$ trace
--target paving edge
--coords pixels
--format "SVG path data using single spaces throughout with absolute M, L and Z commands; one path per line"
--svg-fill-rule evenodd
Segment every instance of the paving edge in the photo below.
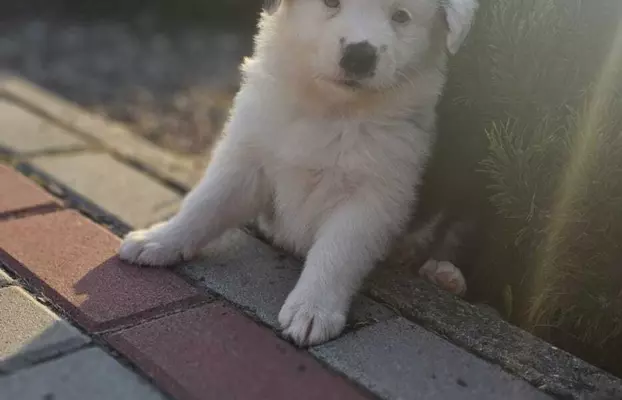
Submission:
M 535 337 L 503 320 L 498 316 L 489 314 L 422 281 L 412 282 L 400 282 L 395 290 L 404 293 L 403 297 L 414 299 L 410 304 L 398 304 L 397 309 L 403 315 L 453 343 L 523 379 L 545 392 L 561 399 L 586 400 L 622 399 L 622 380 L 615 377 L 590 364 Z M 49 93 L 15 76 L 4 76 L 0 74 L 0 94 L 10 97 L 38 113 L 101 143 L 107 149 L 129 161 L 130 166 L 136 167 L 164 180 L 181 192 L 189 190 L 196 181 L 196 176 L 192 176 L 193 162 L 176 156 L 131 133 L 120 125 L 92 115 L 76 106 Z M 71 190 L 22 162 L 18 164 L 18 169 L 36 180 L 55 195 L 62 197 L 69 202 L 69 207 L 77 209 L 96 222 L 104 225 L 114 233 L 121 236 L 132 228 Z M 385 299 L 394 297 L 383 291 L 371 289 L 372 297 L 385 304 Z M 526 357 L 526 353 L 539 354 L 539 357 Z
M 182 190 L 189 190 L 200 176 L 197 171 L 202 171 L 201 165 L 202 159 L 185 156 L 168 151 L 132 133 L 122 125 L 85 111 L 78 106 L 54 95 L 46 90 L 31 83 L 13 74 L 0 73 L 0 94 L 12 100 L 37 114 L 53 121 L 59 125 L 66 128 L 91 141 L 95 141 L 111 152 L 123 158 L 130 164 L 138 169 L 147 171 L 150 175 Z
M 11 165 L 19 172 L 36 183 L 54 196 L 62 200 L 66 208 L 75 210 L 79 212 L 96 223 L 105 227 L 118 237 L 122 237 L 133 229 L 130 225 L 123 221 L 118 217 L 104 209 L 92 201 L 86 198 L 78 193 L 70 187 L 59 182 L 50 175 L 43 172 L 26 161 L 18 161 Z
M 524 380 L 543 392 L 564 400 L 619 400 L 622 396 L 622 381 L 594 366 L 502 320 L 498 315 L 486 312 L 423 281 L 400 282 L 396 290 L 404 294 L 402 297 L 415 299 L 409 304 L 398 304 L 397 309 L 401 315 L 454 344 Z M 34 169 L 26 162 L 19 162 L 17 169 L 55 195 L 62 198 L 68 207 L 76 209 L 95 222 L 104 226 L 118 236 L 123 236 L 131 227 L 69 188 L 59 184 L 52 178 Z M 209 290 L 209 294 L 215 299 L 224 299 L 256 322 L 274 330 L 263 322 L 253 313 L 229 299 Z M 394 297 L 395 293 L 388 294 L 372 288 L 370 296 L 381 304 L 387 304 L 385 299 Z M 253 229 L 244 229 L 245 233 L 253 235 Z M 185 281 L 190 279 L 178 273 Z M 532 354 L 541 354 L 536 359 Z M 266 239 L 259 238 L 263 243 Z
M 371 289 L 371 297 L 383 299 L 399 297 L 411 299 L 408 304 L 400 304 L 396 306 L 406 318 L 443 337 L 454 344 L 524 380 L 546 393 L 562 400 L 622 400 L 622 380 L 583 360 L 507 322 L 495 313 L 489 312 L 440 290 L 435 286 L 423 281 L 396 282 L 389 293 L 380 289 Z
M 13 343 L 9 350 L 0 361 L 0 375 L 12 373 L 16 371 L 75 351 L 88 345 L 91 341 L 90 337 L 82 332 L 68 321 L 60 316 L 25 289 L 19 286 L 4 287 L 0 293 L 5 307 L 17 312 L 9 316 L 8 321 L 9 325 L 13 330 L 17 329 L 19 333 L 10 337 L 9 343 Z M 37 327 L 35 335 L 31 335 L 31 329 Z M 17 324 L 16 321 L 23 321 Z
M 161 319 L 220 301 L 238 312 L 251 322 L 271 332 L 281 339 L 280 331 L 263 321 L 252 311 L 207 288 L 200 287 L 200 294 L 171 304 L 162 312 L 154 313 L 155 309 L 146 310 L 127 318 L 117 320 L 114 329 L 106 326 L 100 329 L 89 331 L 89 325 L 79 322 L 78 314 L 72 311 L 66 300 L 58 296 L 44 283 L 39 283 L 40 289 L 33 283 L 37 278 L 10 255 L 0 248 L 0 255 L 4 253 L 4 261 L 0 261 L 0 273 L 19 271 L 19 279 L 15 280 L 7 273 L 8 282 L 0 281 L 0 289 L 17 285 L 28 292 L 40 305 L 54 313 L 80 332 L 90 338 L 92 346 L 82 346 L 70 352 L 48 357 L 33 365 L 41 364 L 64 356 L 87 347 L 96 347 L 113 356 L 119 363 L 128 368 L 156 387 L 163 395 L 172 396 L 158 380 L 153 378 L 138 364 L 124 355 L 117 347 L 112 345 L 105 337 Z M 31 166 L 27 161 L 14 161 L 7 164 L 51 194 L 63 201 L 63 209 L 75 211 L 119 237 L 132 228 L 118 218 L 63 184 L 59 183 L 52 177 Z M 335 369 L 329 364 L 307 352 L 316 362 L 332 374 L 342 378 L 351 386 L 370 399 L 380 399 L 366 387 L 353 380 L 341 371 Z M 182 274 L 175 274 L 196 288 L 196 281 L 188 278 Z M 355 328 L 351 327 L 348 332 L 368 326 L 363 324 Z M 250 227 L 241 229 L 245 234 L 249 234 Z M 0 159 L 0 165 L 6 164 Z

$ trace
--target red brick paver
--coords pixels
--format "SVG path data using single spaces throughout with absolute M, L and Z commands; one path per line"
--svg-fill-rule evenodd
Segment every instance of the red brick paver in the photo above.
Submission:
M 74 211 L 62 209 L 61 203 L 14 171 L 0 165 L 0 261 L 50 299 L 91 333 L 104 332 L 105 339 L 153 379 L 158 386 L 175 396 L 175 400 L 247 400 L 267 399 L 274 400 L 360 400 L 372 398 L 344 378 L 331 372 L 306 352 L 297 349 L 248 317 L 223 303 L 202 304 L 208 298 L 169 270 L 140 268 L 123 263 L 115 256 L 120 240 L 105 229 Z
M 60 203 L 53 197 L 26 178 L 20 174 L 5 166 L 0 165 L 0 218 L 6 217 L 12 213 L 19 213 L 34 209 L 49 209 L 60 208 Z
M 0 258 L 19 275 L 29 280 L 47 296 L 59 304 L 81 324 L 90 331 L 100 331 L 124 324 L 199 301 L 202 297 L 197 290 L 170 271 L 161 269 L 143 269 L 122 263 L 115 255 L 120 240 L 96 224 L 73 211 L 62 211 L 0 222 Z
M 306 353 L 298 350 L 277 337 L 270 331 L 225 305 L 217 303 L 202 306 L 140 325 L 108 336 L 109 343 L 134 362 L 163 388 L 180 400 L 230 399 L 243 400 L 269 399 L 274 400 L 335 400 L 366 399 L 363 394 L 340 377 L 332 374 Z

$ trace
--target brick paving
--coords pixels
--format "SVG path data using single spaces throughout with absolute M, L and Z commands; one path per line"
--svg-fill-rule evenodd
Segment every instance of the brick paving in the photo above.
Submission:
M 191 262 L 179 269 L 180 273 L 196 281 L 198 286 L 202 286 L 224 297 L 245 309 L 251 310 L 260 320 L 274 328 L 278 328 L 277 315 L 289 292 L 293 289 L 300 272 L 300 263 L 288 255 L 276 253 L 270 246 L 239 230 L 233 230 L 214 242 L 204 251 L 205 257 L 201 260 Z M 395 316 L 391 310 L 363 296 L 359 296 L 354 300 L 349 319 L 349 325 L 361 326 L 371 323 L 386 320 Z
M 0 136 L 0 146 L 11 149 L 15 152 L 20 154 L 45 151 L 63 151 L 87 147 L 85 142 L 73 136 L 50 121 L 35 115 L 21 107 L 4 99 L 0 98 L 0 119 L 3 123 L 3 127 Z
M 61 205 L 12 169 L 3 167 L 0 177 L 0 188 L 11 187 L 13 206 L 0 223 L 0 263 L 18 276 L 19 282 L 6 280 L 0 294 L 0 371 L 9 375 L 0 377 L 0 398 L 23 399 L 59 398 L 68 399 L 163 399 L 161 391 L 177 399 L 371 399 L 370 394 L 324 366 L 307 352 L 295 348 L 273 332 L 226 303 L 212 303 L 213 296 L 190 285 L 172 271 L 165 269 L 145 269 L 125 264 L 114 255 L 121 240 L 74 210 L 34 210 L 26 215 L 20 211 L 43 202 Z M 134 363 L 139 370 L 133 372 L 109 355 L 71 325 L 71 320 L 89 334 L 106 342 L 124 358 Z M 21 287 L 12 285 L 21 282 L 31 292 L 43 297 L 70 321 L 60 317 Z M 152 388 L 146 379 L 151 377 L 157 388 Z M 24 207 L 15 204 L 15 198 L 23 201 Z
M 22 288 L 13 286 L 0 289 L 0 307 L 3 317 L 0 326 L 0 372 L 7 372 L 80 347 L 88 343 L 89 339 L 68 323 L 37 302 Z
M 357 389 L 323 367 L 307 353 L 296 349 L 276 336 L 271 330 L 261 326 L 229 306 L 217 302 L 166 317 L 108 336 L 108 341 L 123 354 L 136 363 L 179 400 L 201 399 L 207 397 L 217 399 L 244 399 L 355 400 L 370 399 Z
M 0 288 L 7 286 L 13 283 L 13 279 L 5 272 L 0 269 Z
M 410 398 L 416 393 L 419 398 L 430 400 L 458 399 L 463 400 L 521 400 L 526 399 L 545 400 L 550 398 L 525 382 L 517 380 L 499 368 L 473 356 L 462 349 L 457 347 L 403 318 L 397 318 L 382 324 L 377 324 L 346 335 L 334 341 L 312 349 L 312 353 L 329 365 L 339 370 L 384 398 L 394 398 L 403 399 Z M 396 380 L 395 376 L 407 376 L 410 378 Z
M 202 296 L 198 291 L 170 271 L 162 269 L 144 269 L 124 264 L 115 256 L 120 240 L 96 224 L 75 212 L 68 210 L 0 222 L 0 260 L 29 282 L 32 286 L 57 303 L 82 326 L 92 332 L 96 332 L 130 324 L 137 318 L 144 318 L 166 313 L 201 300 Z
M 167 217 L 175 210 L 181 199 L 180 195 L 165 187 L 131 167 L 120 162 L 107 154 L 92 152 L 84 152 L 79 154 L 72 154 L 61 156 L 56 155 L 35 157 L 31 160 L 31 165 L 42 172 L 54 177 L 58 182 L 71 188 L 84 197 L 103 208 L 129 225 L 136 227 L 146 227 Z M 138 186 L 141 190 L 132 190 Z M 112 176 L 116 179 L 105 179 Z
M 0 200 L 0 219 L 7 215 L 26 211 L 37 208 L 42 209 L 49 209 L 58 208 L 60 204 L 56 199 L 47 193 L 41 190 L 33 183 L 21 175 L 15 173 L 8 167 L 0 165 L 0 180 L 2 184 Z
M 131 371 L 101 349 L 92 347 L 72 353 L 60 358 L 47 361 L 27 369 L 20 370 L 10 375 L 0 377 L 0 399 L 5 400 L 167 400 L 166 396 L 141 377 Z
M 276 318 L 280 305 L 295 282 L 301 262 L 279 252 L 241 230 L 231 232 L 208 248 L 206 257 L 175 269 L 145 269 L 125 264 L 115 256 L 121 240 L 96 221 L 68 207 L 71 201 L 61 202 L 12 168 L 0 166 L 0 321 L 0 400 L 61 399 L 266 399 L 275 400 L 304 399 L 422 399 L 426 400 L 483 399 L 536 400 L 551 398 L 519 378 L 403 318 L 390 309 L 362 295 L 355 302 L 346 334 L 332 342 L 307 350 L 295 348 L 279 336 Z M 8 100 L 24 89 L 21 85 L 3 86 L 10 96 L 3 99 L 3 88 L 0 84 L 0 118 L 25 132 L 23 145 L 18 134 L 0 132 L 0 150 L 69 189 L 69 196 L 82 196 L 122 222 L 138 227 L 161 218 L 176 207 L 182 195 L 134 164 L 156 159 L 181 168 L 165 176 L 189 175 L 171 157 L 150 146 L 143 147 L 117 127 L 104 134 L 105 122 L 86 116 L 49 96 L 27 90 L 24 98 L 49 116 L 71 115 L 72 121 L 60 125 Z M 110 135 L 114 144 L 95 143 Z M 92 127 L 91 132 L 80 135 L 79 127 Z M 66 138 L 56 146 L 59 135 Z M 108 155 L 112 148 L 119 157 Z

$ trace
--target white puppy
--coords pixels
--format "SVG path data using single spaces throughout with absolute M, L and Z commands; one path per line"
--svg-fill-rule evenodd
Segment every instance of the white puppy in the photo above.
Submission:
M 375 263 L 385 257 L 392 241 L 405 229 L 416 199 L 416 191 L 434 136 L 435 107 L 445 81 L 446 52 L 455 52 L 467 34 L 476 6 L 476 0 L 282 0 L 271 13 L 262 14 L 253 57 L 243 63 L 244 81 L 234 103 L 227 126 L 201 182 L 186 197 L 178 214 L 166 222 L 128 235 L 120 248 L 120 258 L 140 265 L 165 266 L 193 258 L 208 243 L 228 229 L 257 218 L 277 243 L 307 257 L 300 279 L 283 306 L 278 319 L 286 335 L 299 345 L 313 345 L 337 336 L 343 330 L 352 298 Z

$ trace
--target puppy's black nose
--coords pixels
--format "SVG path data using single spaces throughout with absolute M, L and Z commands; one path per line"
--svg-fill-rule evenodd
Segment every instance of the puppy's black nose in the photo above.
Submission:
M 366 41 L 350 44 L 349 44 L 344 48 L 342 57 L 340 61 L 340 66 L 346 73 L 350 77 L 357 78 L 359 79 L 368 77 L 373 75 L 375 71 L 377 62 L 377 52 L 376 48 Z

